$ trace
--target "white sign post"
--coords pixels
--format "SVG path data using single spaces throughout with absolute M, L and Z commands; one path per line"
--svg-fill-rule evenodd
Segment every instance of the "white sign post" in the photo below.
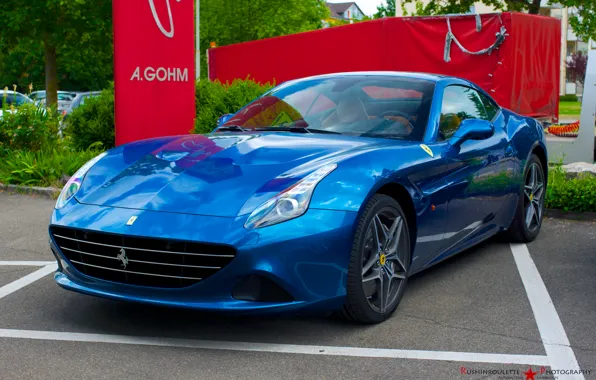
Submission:
M 195 13 L 196 20 L 195 23 L 196 33 L 195 31 L 196 54 L 195 52 L 196 58 L 196 80 L 199 81 L 200 79 L 201 57 L 200 50 L 201 52 L 200 43 L 200 0 L 196 0 Z
M 588 54 L 588 58 L 586 74 L 583 91 L 581 112 L 580 117 L 580 126 L 577 138 L 573 139 L 547 136 L 547 144 L 549 159 L 550 162 L 558 162 L 562 160 L 566 164 L 576 162 L 585 162 L 590 163 L 594 162 L 595 119 L 596 109 L 596 50 L 590 50 Z

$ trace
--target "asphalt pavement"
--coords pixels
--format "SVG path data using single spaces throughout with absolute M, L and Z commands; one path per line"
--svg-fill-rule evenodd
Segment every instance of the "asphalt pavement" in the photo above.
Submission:
M 404 299 L 391 319 L 379 325 L 361 326 L 322 316 L 269 317 L 223 316 L 192 311 L 122 303 L 67 292 L 56 286 L 51 275 L 39 275 L 26 286 L 20 286 L 53 260 L 48 245 L 47 226 L 54 201 L 40 197 L 0 193 L 0 379 L 338 379 L 524 379 L 529 368 L 536 372 L 535 379 L 555 379 L 539 370 L 548 370 L 553 351 L 545 350 L 545 326 L 536 315 L 524 282 L 509 244 L 501 239 L 492 239 L 411 278 Z M 545 286 L 570 345 L 563 347 L 576 358 L 585 379 L 596 379 L 596 223 L 546 219 L 540 237 L 527 248 Z

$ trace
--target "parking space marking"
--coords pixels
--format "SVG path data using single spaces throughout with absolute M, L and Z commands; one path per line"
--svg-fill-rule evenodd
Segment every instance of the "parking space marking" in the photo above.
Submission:
M 525 244 L 512 244 L 510 246 L 519 272 L 528 297 L 549 362 L 549 364 L 552 370 L 580 370 L 580 368 L 565 331 L 551 298 L 532 258 Z M 568 379 L 585 380 L 584 375 L 560 375 L 559 379 Z
M 390 349 L 304 345 L 223 341 L 197 340 L 174 338 L 148 337 L 102 334 L 6 329 L 0 329 L 0 338 L 13 338 L 58 341 L 121 344 L 200 349 L 254 352 L 337 356 L 379 358 L 408 359 L 485 363 L 532 365 L 547 366 L 549 362 L 547 357 L 543 355 L 517 355 L 482 353 L 414 350 Z
M 51 263 L 53 264 L 46 265 L 34 272 L 27 275 L 4 286 L 0 287 L 0 299 L 40 279 L 53 272 L 57 269 L 57 263 Z
M 546 288 L 525 244 L 511 244 L 510 246 L 533 312 L 547 355 L 526 355 L 418 350 L 302 345 L 271 343 L 220 341 L 154 337 L 142 337 L 119 335 L 8 329 L 0 329 L 0 338 L 118 344 L 237 351 L 336 356 L 382 358 L 427 360 L 461 362 L 550 366 L 554 370 L 576 370 L 580 369 L 562 324 Z M 0 261 L 0 266 L 41 266 L 42 268 L 0 288 L 0 299 L 44 277 L 57 269 L 57 264 L 52 261 Z M 583 375 L 561 375 L 566 379 L 584 380 Z
M 55 261 L 0 261 L 0 266 L 43 266 L 50 265 L 55 263 Z

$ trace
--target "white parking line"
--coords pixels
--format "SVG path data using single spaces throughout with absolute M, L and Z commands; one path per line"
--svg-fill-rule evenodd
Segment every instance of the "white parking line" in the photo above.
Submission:
M 0 266 L 44 266 L 48 265 L 53 264 L 56 262 L 54 261 L 0 261 Z
M 0 338 L 13 338 L 58 341 L 119 344 L 218 350 L 298 354 L 357 357 L 430 360 L 462 362 L 509 364 L 532 365 L 546 366 L 549 362 L 547 357 L 542 355 L 517 355 L 482 353 L 435 351 L 388 349 L 305 345 L 265 343 L 200 340 L 194 340 L 173 338 L 141 337 L 117 335 L 26 330 L 0 329 Z
M 530 365 L 549 366 L 554 370 L 576 370 L 580 369 L 561 322 L 545 286 L 525 244 L 511 244 L 511 250 L 529 299 L 547 355 L 524 355 L 439 351 L 390 349 L 282 344 L 180 339 L 176 338 L 142 337 L 119 335 L 8 329 L 0 329 L 0 338 L 8 338 L 61 341 L 137 345 L 239 351 L 316 355 L 427 360 L 461 362 Z M 34 272 L 0 288 L 0 299 L 44 277 L 57 269 L 57 263 L 46 261 L 0 261 L 0 265 L 19 266 L 44 266 Z M 583 375 L 559 375 L 559 379 L 569 379 L 584 380 Z
M 57 269 L 57 263 L 52 263 L 41 268 L 34 272 L 27 275 L 4 286 L 0 287 L 0 299 L 36 281 L 53 272 Z
M 530 254 L 525 244 L 510 244 L 511 249 L 537 323 L 538 329 L 540 333 L 550 365 L 552 370 L 580 370 L 579 366 L 563 326 L 544 283 Z M 558 375 L 558 379 L 565 379 L 584 380 L 584 375 Z

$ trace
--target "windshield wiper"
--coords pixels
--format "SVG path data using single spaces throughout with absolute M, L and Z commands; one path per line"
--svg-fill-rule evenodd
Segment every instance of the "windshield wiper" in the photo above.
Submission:
M 308 128 L 304 128 L 306 129 L 310 132 L 313 133 L 330 134 L 342 134 L 339 132 L 333 131 L 321 129 Z
M 216 131 L 234 131 L 238 132 L 261 131 L 286 132 L 303 133 L 314 134 L 312 133 L 331 134 L 342 134 L 339 132 L 332 131 L 321 129 L 316 129 L 305 127 L 274 127 L 276 126 L 253 128 L 244 128 L 238 125 L 228 125 L 217 128 Z
M 254 129 L 257 131 L 271 131 L 288 132 L 303 133 L 307 133 L 314 134 L 312 133 L 331 134 L 342 134 L 339 132 L 332 131 L 320 129 L 316 129 L 305 127 L 262 127 Z
M 225 126 L 219 127 L 215 130 L 218 131 L 231 131 L 246 132 L 250 130 L 240 127 L 242 126 L 236 125 L 227 125 Z

